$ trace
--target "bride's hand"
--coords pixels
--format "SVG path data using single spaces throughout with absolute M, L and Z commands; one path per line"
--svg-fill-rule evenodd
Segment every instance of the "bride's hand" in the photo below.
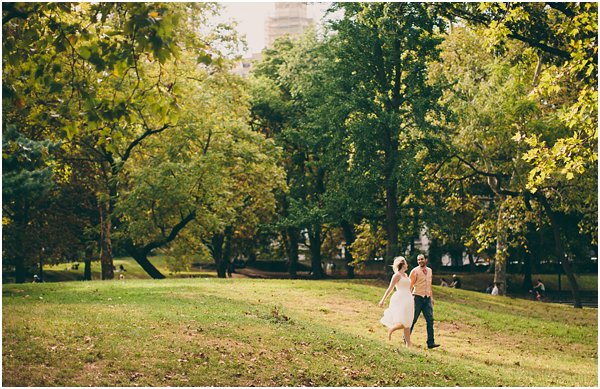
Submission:
M 383 300 L 381 301 L 377 304 L 379 307 L 383 307 L 384 305 L 384 301 Z

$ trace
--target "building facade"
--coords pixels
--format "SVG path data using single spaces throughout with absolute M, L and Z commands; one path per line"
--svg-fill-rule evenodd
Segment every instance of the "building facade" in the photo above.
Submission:
M 265 43 L 267 47 L 272 46 L 273 42 L 278 38 L 285 35 L 296 36 L 301 34 L 307 27 L 313 23 L 313 19 L 307 16 L 307 4 L 303 2 L 285 3 L 287 2 L 279 2 L 275 4 L 275 12 L 274 16 L 268 18 L 265 24 Z

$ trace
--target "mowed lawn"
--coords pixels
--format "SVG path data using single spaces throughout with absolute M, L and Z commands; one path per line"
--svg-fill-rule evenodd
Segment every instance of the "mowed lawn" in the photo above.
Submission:
M 195 278 L 191 279 L 94 281 L 14 285 L 3 285 L 3 386 L 371 386 L 598 386 L 597 309 L 577 309 L 567 306 L 493 296 L 469 291 L 435 287 L 436 341 L 443 346 L 432 351 L 425 348 L 426 333 L 424 318 L 420 319 L 413 335 L 414 348 L 404 349 L 399 332 L 390 342 L 379 319 L 384 310 L 375 306 L 386 286 L 373 281 L 330 280 L 326 281 Z

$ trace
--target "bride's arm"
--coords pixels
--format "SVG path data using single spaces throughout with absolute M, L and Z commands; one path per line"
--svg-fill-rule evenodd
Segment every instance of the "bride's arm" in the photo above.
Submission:
M 378 304 L 378 306 L 383 307 L 385 301 L 388 296 L 392 291 L 394 287 L 400 279 L 400 276 L 397 272 L 392 278 L 389 286 L 385 292 L 384 295 Z

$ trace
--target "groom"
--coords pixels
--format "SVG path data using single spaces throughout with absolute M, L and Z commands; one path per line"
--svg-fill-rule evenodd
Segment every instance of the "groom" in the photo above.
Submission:
M 429 349 L 441 346 L 435 343 L 434 338 L 434 334 L 433 321 L 434 323 L 433 312 L 432 279 L 432 272 L 431 268 L 427 267 L 427 259 L 422 253 L 417 256 L 418 267 L 414 268 L 410 273 L 410 289 L 414 297 L 414 317 L 411 329 L 411 333 L 422 311 L 425 318 L 427 326 L 427 345 Z

